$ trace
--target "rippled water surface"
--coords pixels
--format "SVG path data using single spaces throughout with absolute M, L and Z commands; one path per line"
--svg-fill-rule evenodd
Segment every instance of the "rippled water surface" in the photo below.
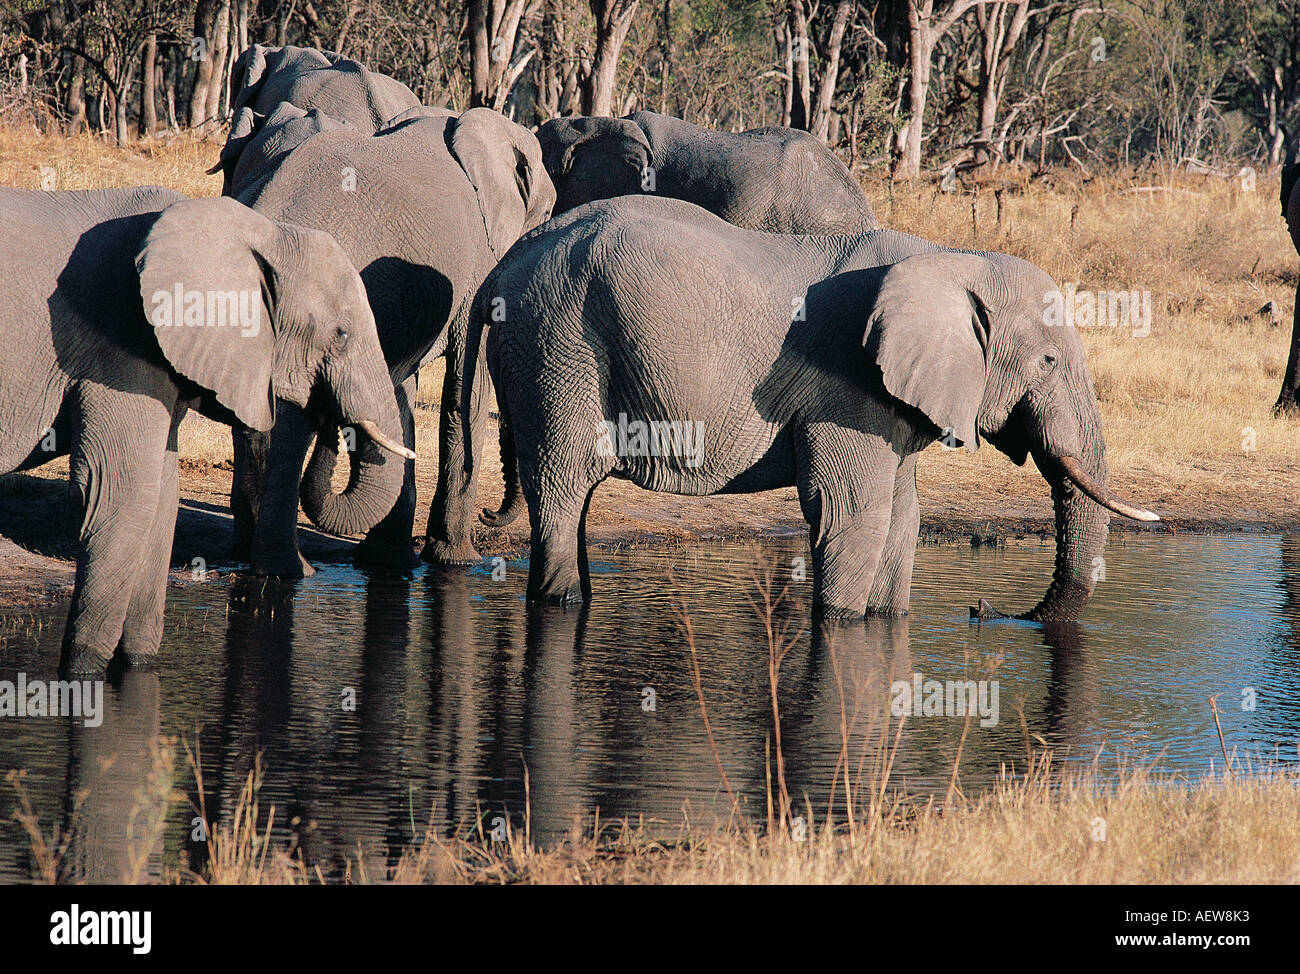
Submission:
M 0 718 L 0 771 L 25 768 L 23 787 L 45 830 L 73 832 L 72 874 L 85 878 L 114 878 L 139 832 L 156 742 L 170 736 L 197 743 L 208 817 L 227 821 L 260 752 L 262 815 L 274 804 L 278 833 L 296 832 L 308 859 L 327 872 L 360 855 L 378 876 L 428 824 L 443 832 L 504 818 L 542 838 L 600 819 L 630 817 L 674 833 L 685 820 L 705 822 L 732 810 L 718 765 L 747 815 L 762 819 L 774 718 L 768 678 L 768 631 L 754 607 L 756 567 L 784 585 L 807 543 L 792 538 L 748 546 L 706 545 L 600 554 L 593 564 L 595 600 L 589 611 L 525 610 L 526 563 L 509 563 L 501 580 L 489 569 L 425 570 L 408 580 L 374 577 L 336 565 L 294 585 L 239 579 L 171 590 L 160 671 L 130 674 L 105 689 L 105 719 L 97 729 L 67 718 Z M 1223 761 L 1208 697 L 1217 696 L 1226 747 L 1239 755 L 1295 763 L 1300 719 L 1300 538 L 1286 536 L 1113 538 L 1096 597 L 1079 626 L 1053 629 L 1016 622 L 971 623 L 967 607 L 983 596 L 1005 610 L 1026 608 L 1041 594 L 1052 568 L 1052 544 L 990 548 L 922 546 L 917 553 L 911 617 L 836 627 L 826 638 L 809 633 L 808 582 L 793 582 L 773 624 L 790 644 L 779 670 L 780 744 L 790 791 L 823 809 L 842 755 L 869 777 L 895 680 L 997 680 L 997 723 L 947 714 L 906 718 L 890 781 L 913 791 L 946 789 L 960 748 L 960 782 L 967 793 L 989 785 L 1005 763 L 1023 767 L 1027 748 L 1049 744 L 1064 761 L 1093 761 L 1106 771 L 1139 760 L 1197 777 Z M 0 680 L 54 678 L 65 607 L 44 614 L 0 617 Z M 172 776 L 177 793 L 148 870 L 197 862 L 191 824 L 200 789 L 182 754 Z M 17 792 L 0 784 L 0 880 L 32 876 L 30 843 L 13 817 Z M 685 598 L 713 742 L 705 731 L 680 606 Z

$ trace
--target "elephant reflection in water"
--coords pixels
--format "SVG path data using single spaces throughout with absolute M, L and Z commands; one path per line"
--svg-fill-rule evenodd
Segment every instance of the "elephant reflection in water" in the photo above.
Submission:
M 438 834 L 469 834 L 480 821 L 485 837 L 504 822 L 545 844 L 600 819 L 629 815 L 666 823 L 726 821 L 734 811 L 720 780 L 719 761 L 748 821 L 763 822 L 770 744 L 775 738 L 762 622 L 714 618 L 709 603 L 692 606 L 701 679 L 713 740 L 704 731 L 689 650 L 678 617 L 661 607 L 634 612 L 603 604 L 580 610 L 520 604 L 514 588 L 485 585 L 464 572 L 431 572 L 418 581 L 369 578 L 363 610 L 346 598 L 307 607 L 293 604 L 294 585 L 262 588 L 230 612 L 223 711 L 215 732 L 204 737 L 205 775 L 213 821 L 228 821 L 257 749 L 263 751 L 262 815 L 274 804 L 280 829 L 293 824 L 305 861 L 331 879 L 362 870 L 372 880 L 388 877 L 401 853 L 432 827 Z M 888 714 L 891 684 L 918 668 L 905 618 L 875 618 L 801 634 L 781 665 L 778 700 L 786 781 L 796 815 L 810 802 L 818 822 L 830 806 L 842 817 L 844 766 L 856 792 L 866 795 L 882 748 L 892 747 L 897 724 Z M 1046 699 L 1027 713 L 1029 729 L 1061 744 L 1082 738 L 1095 726 L 1097 699 L 1078 628 L 1050 627 L 1043 632 L 1051 670 Z M 893 766 L 893 783 L 948 781 L 962 731 L 961 719 L 923 726 L 909 718 Z M 1023 754 L 1013 702 L 1003 697 L 1003 724 L 994 735 L 967 741 L 962 780 L 992 778 L 1001 762 Z M 779 606 L 773 620 L 793 635 L 808 623 L 802 605 Z M 355 713 L 339 706 L 340 694 L 355 689 Z M 997 646 L 996 625 L 985 643 Z
M 259 755 L 263 776 L 258 805 L 263 829 L 274 807 L 277 840 L 288 840 L 281 830 L 288 828 L 305 863 L 336 879 L 352 864 L 369 876 L 382 878 L 410 837 L 406 805 L 392 801 L 386 789 L 399 788 L 402 775 L 403 694 L 409 637 L 410 581 L 399 579 L 372 579 L 366 589 L 364 628 L 351 635 L 341 623 L 350 605 L 298 607 L 303 595 L 294 582 L 243 578 L 232 587 L 221 717 L 202 739 L 207 811 L 214 830 L 233 820 L 240 794 Z M 206 845 L 191 844 L 192 868 L 200 869 L 207 854 Z
M 89 728 L 80 718 L 70 718 L 69 759 L 62 830 L 69 840 L 59 876 L 60 882 L 102 884 L 137 882 L 155 883 L 162 880 L 164 819 L 172 780 L 160 745 L 160 685 L 157 671 L 129 670 L 105 688 L 102 724 Z

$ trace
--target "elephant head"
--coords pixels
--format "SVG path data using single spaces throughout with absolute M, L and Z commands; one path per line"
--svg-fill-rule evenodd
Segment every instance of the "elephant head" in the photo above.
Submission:
M 389 511 L 401 490 L 403 467 L 376 448 L 410 459 L 414 455 L 401 445 L 402 435 L 394 392 L 360 276 L 332 237 L 322 232 L 273 222 L 230 198 L 184 200 L 166 208 L 151 228 L 136 259 L 143 305 L 162 354 L 206 415 L 267 432 L 275 421 L 275 399 L 356 428 L 360 467 L 345 490 L 312 519 L 331 533 L 352 534 L 367 530 Z
M 265 117 L 246 105 L 236 116 L 217 163 L 207 171 L 209 175 L 219 172 L 223 174 L 222 196 L 243 196 L 254 182 L 268 178 L 286 155 L 315 135 L 349 127 L 348 123 L 339 120 L 316 109 L 305 110 L 287 102 L 281 102 Z
M 548 220 L 555 205 L 555 190 L 542 164 L 542 151 L 534 135 L 489 108 L 473 108 L 449 123 L 446 136 L 449 150 L 473 185 L 492 253 L 499 259 L 521 235 Z
M 238 183 L 234 172 L 244 150 L 264 132 L 285 121 L 277 116 L 288 106 L 302 115 L 313 108 L 326 118 L 325 129 L 348 123 L 368 135 L 392 117 L 420 106 L 420 101 L 408 87 L 392 77 L 367 70 L 363 64 L 330 52 L 288 46 L 279 48 L 254 45 L 243 52 L 233 66 L 231 82 L 231 129 L 218 161 L 208 173 L 223 172 L 223 195 L 232 195 L 232 187 Z
M 594 200 L 641 193 L 645 169 L 650 166 L 653 156 L 651 145 L 640 127 L 629 119 L 600 117 L 579 117 L 549 120 L 539 128 L 537 138 L 541 146 L 545 168 L 555 186 L 557 196 L 555 212 L 560 213 Z
M 1052 490 L 1057 548 L 1054 575 L 1045 597 L 1023 617 L 1043 621 L 1076 619 L 1094 589 L 1097 565 L 1105 546 L 1110 511 L 1138 520 L 1155 521 L 1158 516 L 1116 498 L 1110 491 L 1100 413 L 1078 333 L 1071 327 L 1054 323 L 1046 311 L 1057 288 L 1048 276 L 1030 263 L 1006 255 L 944 252 L 907 257 L 886 271 L 864 337 L 864 345 L 877 364 L 887 392 L 922 412 L 953 446 L 962 445 L 973 452 L 984 439 L 1022 465 L 1030 455 Z

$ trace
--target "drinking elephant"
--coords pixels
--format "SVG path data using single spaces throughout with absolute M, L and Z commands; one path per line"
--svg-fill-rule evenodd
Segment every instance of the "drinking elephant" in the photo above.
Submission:
M 413 449 L 416 372 L 427 359 L 442 356 L 448 360 L 441 401 L 438 481 L 426 531 L 425 560 L 449 563 L 478 561 L 471 537 L 474 484 L 464 479 L 465 438 L 482 433 L 486 419 L 486 390 L 461 414 L 461 390 L 468 309 L 479 283 L 520 234 L 548 218 L 555 198 L 536 140 L 528 131 L 484 107 L 457 115 L 437 109 L 417 108 L 391 119 L 374 132 L 342 122 L 322 111 L 284 103 L 275 107 L 251 139 L 227 146 L 221 158 L 232 176 L 229 194 L 269 218 L 329 231 L 360 270 L 375 317 L 381 348 L 397 393 L 405 444 Z M 281 409 L 271 435 L 236 429 L 233 500 L 237 557 L 248 558 L 258 572 L 294 577 L 311 570 L 296 550 L 297 488 L 313 431 L 292 408 Z M 416 505 L 413 463 L 408 463 L 402 493 L 392 512 L 356 549 L 359 564 L 412 568 L 416 561 L 411 545 Z M 329 488 L 332 462 L 311 466 L 302 480 L 303 509 L 314 522 L 337 500 Z M 331 457 L 338 438 L 328 430 L 318 455 Z M 363 479 L 353 488 L 353 497 L 364 497 L 370 489 Z
M 528 598 L 566 603 L 590 598 L 584 523 L 592 492 L 605 477 L 621 477 L 649 490 L 695 495 L 752 492 L 795 485 L 811 534 L 815 608 L 831 615 L 905 612 L 920 518 L 915 482 L 916 454 L 938 438 L 973 451 L 985 439 L 1021 465 L 1031 455 L 1052 490 L 1058 554 L 1051 587 L 1027 617 L 1042 620 L 1075 618 L 1090 596 L 1111 510 L 1144 521 L 1158 518 L 1110 494 L 1100 416 L 1078 334 L 1044 319 L 1044 298 L 1057 288 L 1046 274 L 1014 256 L 949 250 L 901 233 L 877 231 L 850 237 L 773 235 L 740 230 L 688 203 L 645 197 L 624 197 L 575 209 L 521 240 L 483 284 L 472 323 L 471 348 L 487 326 L 487 362 L 497 389 L 507 446 L 533 525 Z M 506 505 L 492 520 L 506 524 L 518 509 L 518 490 L 508 482 Z
M 119 649 L 130 664 L 152 661 L 160 641 L 169 558 L 177 508 L 177 427 L 190 407 L 217 421 L 270 430 L 277 400 L 355 427 L 370 494 L 327 527 L 338 533 L 361 532 L 387 514 L 401 488 L 402 467 L 377 448 L 406 457 L 396 404 L 360 276 L 336 243 L 325 233 L 274 222 L 227 198 L 189 200 L 169 190 L 150 188 L 50 193 L 0 189 L 0 258 L 6 270 L 2 322 L 6 346 L 0 357 L 0 472 L 28 469 L 69 454 L 71 491 L 82 515 L 75 587 L 64 637 L 63 666 L 68 672 L 99 672 Z
M 1281 182 L 1281 206 L 1294 247 L 1300 252 L 1300 137 L 1292 142 L 1282 171 Z M 1288 360 L 1281 388 L 1274 412 L 1300 413 L 1300 284 L 1298 284 L 1293 315 L 1293 329 Z
M 808 132 L 769 126 L 736 134 L 709 130 L 671 116 L 642 111 L 624 118 L 586 117 L 552 119 L 538 129 L 544 162 L 557 191 L 556 214 L 591 201 L 626 195 L 659 195 L 693 202 L 739 227 L 778 233 L 858 233 L 879 227 L 862 189 L 841 161 Z

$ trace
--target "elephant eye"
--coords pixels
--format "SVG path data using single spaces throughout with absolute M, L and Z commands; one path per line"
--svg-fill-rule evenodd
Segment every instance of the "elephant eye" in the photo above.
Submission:
M 1043 367 L 1044 371 L 1049 370 L 1057 365 L 1057 358 L 1054 354 L 1048 353 L 1043 355 Z
M 340 346 L 345 345 L 349 337 L 349 334 L 346 328 L 340 326 L 336 328 L 335 336 L 334 336 L 336 344 Z

